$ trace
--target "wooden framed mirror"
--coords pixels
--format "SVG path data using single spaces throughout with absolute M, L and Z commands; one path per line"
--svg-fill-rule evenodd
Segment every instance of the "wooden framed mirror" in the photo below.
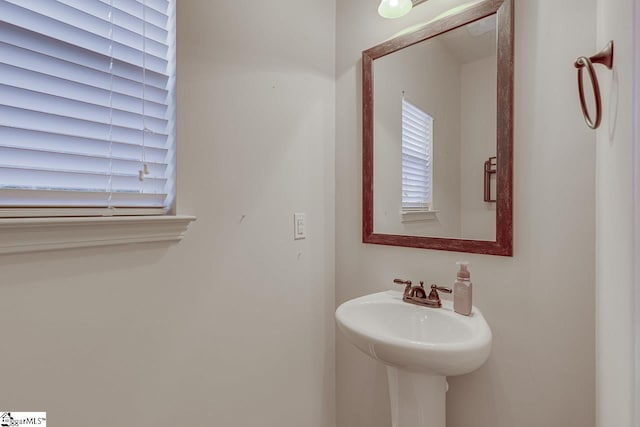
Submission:
M 362 57 L 363 81 L 363 243 L 509 256 L 513 253 L 513 37 L 513 0 L 481 0 L 454 9 L 440 18 L 364 51 Z

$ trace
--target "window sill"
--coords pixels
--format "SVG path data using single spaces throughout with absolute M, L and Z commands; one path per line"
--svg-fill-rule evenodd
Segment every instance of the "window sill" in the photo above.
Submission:
M 401 216 L 401 222 L 404 223 L 424 221 L 437 219 L 437 213 L 441 212 L 438 210 L 421 209 L 414 210 L 404 210 L 400 212 Z
M 89 247 L 156 242 L 176 242 L 182 239 L 190 223 L 196 219 L 195 216 L 178 215 L 174 216 L 137 216 L 115 217 L 74 217 L 52 218 L 22 218 L 0 219 L 0 254 L 6 254 Z

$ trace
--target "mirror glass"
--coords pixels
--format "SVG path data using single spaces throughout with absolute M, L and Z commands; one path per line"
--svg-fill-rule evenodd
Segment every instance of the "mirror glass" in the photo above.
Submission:
M 496 155 L 496 87 L 497 79 L 496 14 L 487 17 L 418 43 L 373 61 L 374 125 L 374 233 L 461 238 L 492 241 L 496 239 L 496 202 L 485 200 L 485 162 Z M 492 201 L 495 194 L 495 173 L 488 176 Z
M 363 242 L 368 243 L 511 256 L 513 251 L 513 14 L 513 0 L 477 0 L 464 6 L 453 9 L 440 18 L 402 34 L 364 51 L 362 56 L 363 144 Z

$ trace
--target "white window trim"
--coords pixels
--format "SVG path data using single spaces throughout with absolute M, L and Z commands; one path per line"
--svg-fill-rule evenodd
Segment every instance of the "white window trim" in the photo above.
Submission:
M 155 216 L 84 217 L 10 218 L 0 219 L 0 254 L 11 254 L 54 250 L 157 242 L 176 243 L 182 239 L 189 225 L 197 217 L 186 215 L 159 215 Z
M 187 215 L 165 215 L 166 209 L 125 209 L 121 211 L 104 208 L 52 208 L 8 208 L 0 209 L 0 255 L 53 250 L 157 242 L 175 243 L 182 239 L 191 222 L 197 218 Z M 172 15 L 169 27 L 175 29 L 175 15 Z M 170 96 L 175 97 L 174 87 L 170 87 Z M 175 67 L 175 56 L 170 63 L 170 67 Z M 175 205 L 170 198 L 168 205 Z M 175 138 L 175 133 L 169 136 Z
M 417 222 L 430 220 L 434 220 L 438 219 L 437 214 L 441 211 L 437 210 L 425 209 L 421 208 L 417 209 L 404 208 L 404 209 L 400 211 L 401 218 L 401 222 L 404 223 Z

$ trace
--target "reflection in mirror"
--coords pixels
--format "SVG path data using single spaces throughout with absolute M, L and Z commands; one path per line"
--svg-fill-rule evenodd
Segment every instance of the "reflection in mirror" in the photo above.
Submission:
M 485 200 L 487 191 L 495 198 L 495 173 L 488 174 L 485 188 L 485 162 L 496 155 L 497 83 L 496 13 L 377 59 L 373 63 L 374 123 L 374 233 L 442 237 L 494 241 L 496 237 L 496 203 Z

